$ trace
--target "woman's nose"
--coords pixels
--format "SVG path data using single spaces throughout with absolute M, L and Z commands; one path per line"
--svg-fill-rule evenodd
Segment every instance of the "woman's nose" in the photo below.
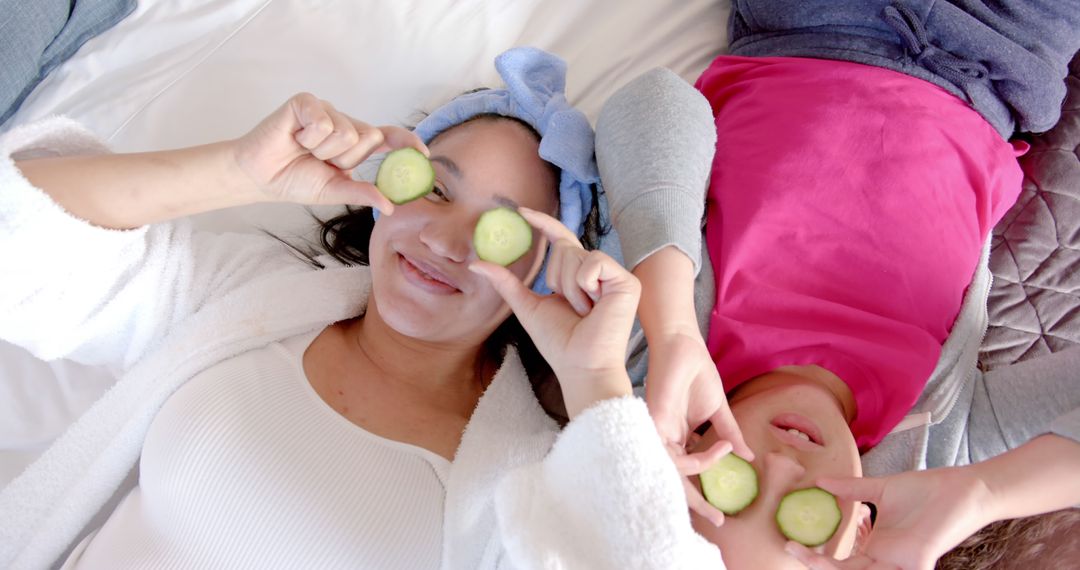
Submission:
M 468 223 L 464 220 L 452 219 L 448 214 L 445 219 L 432 221 L 425 225 L 419 235 L 420 241 L 436 255 L 457 263 L 461 263 L 467 260 L 471 249 L 471 239 L 472 229 L 474 224 Z

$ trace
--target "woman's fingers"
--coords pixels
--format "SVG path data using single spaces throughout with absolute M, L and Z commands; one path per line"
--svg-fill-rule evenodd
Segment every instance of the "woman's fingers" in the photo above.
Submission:
M 292 97 L 288 103 L 295 122 L 291 128 L 295 131 L 294 140 L 314 156 L 342 170 L 352 170 L 376 152 L 383 152 L 406 147 L 415 148 L 426 156 L 430 154 L 429 150 L 416 134 L 404 128 L 393 126 L 374 126 L 355 119 L 336 109 L 331 104 L 308 93 L 302 93 Z
M 582 261 L 586 255 L 583 249 L 569 245 L 566 240 L 562 240 L 552 249 L 552 255 L 548 263 L 548 272 L 555 268 L 555 275 L 548 281 L 553 281 L 555 285 L 548 285 L 551 289 L 565 298 L 578 315 L 584 317 L 591 309 L 593 305 L 588 296 L 577 286 L 577 278 L 582 267 Z
M 731 442 L 735 453 L 747 461 L 754 461 L 755 455 L 752 450 L 746 442 L 728 404 L 725 400 L 710 418 L 711 427 L 720 439 Z
M 493 263 L 482 261 L 473 261 L 467 269 L 485 278 L 505 301 L 521 321 L 523 326 L 528 330 L 531 317 L 537 307 L 540 297 L 524 286 L 521 280 L 506 268 Z
M 430 151 L 420 138 L 412 131 L 407 129 L 395 126 L 381 126 L 377 128 L 382 132 L 384 139 L 383 144 L 374 152 L 385 152 L 402 148 L 410 147 L 416 149 L 426 156 L 430 156 Z
M 342 173 L 325 184 L 314 202 L 322 204 L 347 204 L 357 206 L 370 206 L 376 208 L 384 215 L 392 214 L 395 207 L 371 182 L 352 180 L 347 173 Z
M 683 486 L 688 504 L 691 511 L 696 513 L 712 523 L 715 526 L 720 526 L 724 523 L 725 515 L 718 509 L 706 500 L 697 487 L 686 477 L 682 477 Z
M 295 130 L 294 135 L 295 141 L 310 152 L 324 142 L 334 129 L 333 120 L 322 101 L 310 93 L 300 93 L 289 100 L 287 105 L 291 110 L 291 114 L 295 122 L 292 126 Z
M 367 155 L 383 144 L 383 136 L 381 131 L 363 123 L 354 123 L 352 119 L 332 107 L 327 103 L 323 103 L 332 121 L 333 130 L 318 146 L 311 150 L 312 155 L 319 159 L 338 166 L 336 159 L 355 149 L 366 150 Z M 358 127 L 363 128 L 363 138 Z
M 732 446 L 730 442 L 724 441 L 717 441 L 704 451 L 675 456 L 673 459 L 678 472 L 683 476 L 687 476 L 698 475 L 707 470 L 720 459 L 732 451 Z
M 526 220 L 531 225 L 538 230 L 548 239 L 550 243 L 555 244 L 562 240 L 565 240 L 583 250 L 585 250 L 580 244 L 576 235 L 560 221 L 546 214 L 524 207 L 519 207 L 518 211 Z

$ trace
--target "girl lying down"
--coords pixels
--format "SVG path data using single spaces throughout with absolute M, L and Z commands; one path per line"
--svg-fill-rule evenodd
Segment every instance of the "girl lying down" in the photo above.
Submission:
M 641 401 L 633 397 L 623 358 L 639 295 L 638 281 L 605 254 L 582 248 L 597 232 L 597 178 L 590 125 L 563 97 L 565 64 L 538 49 L 510 50 L 495 61 L 508 88 L 467 94 L 436 110 L 412 131 L 363 124 L 311 95 L 296 95 L 240 139 L 174 151 L 113 156 L 76 124 L 52 119 L 5 135 L 0 177 L 0 257 L 19 269 L 0 282 L 0 335 L 46 359 L 67 357 L 124 371 L 117 383 L 38 460 L 0 493 L 0 566 L 7 568 L 450 568 L 677 568 L 722 566 L 717 550 L 692 531 L 680 480 Z M 374 223 L 369 208 L 352 210 L 323 226 L 328 253 L 304 264 L 280 241 L 259 235 L 203 235 L 182 218 L 214 209 L 265 201 L 373 206 L 382 213 Z M 406 179 L 430 158 L 435 188 L 418 200 L 394 205 L 370 183 L 353 181 L 348 173 L 375 151 L 407 148 L 425 156 L 392 178 Z M 560 383 L 570 421 L 564 430 L 541 408 L 519 355 L 539 349 Z M 474 234 L 482 215 L 495 210 L 495 228 L 526 244 L 505 267 L 477 259 L 499 237 Z M 137 467 L 135 486 L 123 481 Z
M 730 568 L 801 568 L 787 547 L 813 568 L 827 568 L 848 555 L 861 528 L 863 555 L 846 565 L 860 569 L 876 558 L 882 567 L 929 568 L 938 556 L 990 521 L 1039 513 L 1080 503 L 1080 384 L 1069 362 L 1080 361 L 1076 351 L 1051 370 L 982 374 L 974 367 L 986 320 L 988 234 L 1019 194 L 1022 174 L 1015 158 L 1026 146 L 1006 141 L 1015 129 L 1046 130 L 1059 116 L 1066 65 L 1080 45 L 1080 6 L 1075 2 L 1005 2 L 993 11 L 979 2 L 867 2 L 748 0 L 733 3 L 731 55 L 719 56 L 697 81 L 698 93 L 670 73 L 655 71 L 627 86 L 607 103 L 597 123 L 598 162 L 627 264 L 642 281 L 641 322 L 649 342 L 648 362 L 633 365 L 636 377 L 648 372 L 646 399 L 663 437 L 686 472 L 700 470 L 699 458 L 679 457 L 684 445 L 709 450 L 717 440 L 751 462 L 759 483 L 740 512 L 725 519 L 699 492 L 697 479 L 686 481 L 697 530 L 717 544 Z M 789 493 L 818 485 L 840 496 L 839 512 L 821 525 L 840 525 L 815 555 L 785 539 L 779 505 Z M 944 467 L 972 462 L 972 466 L 860 482 L 863 464 L 878 474 L 919 467 Z M 635 234 L 665 229 L 666 239 L 642 244 Z M 869 532 L 869 512 L 858 500 L 877 504 L 877 526 Z M 696 447 L 692 434 L 709 419 L 713 427 Z M 640 201 L 654 205 L 655 216 L 641 216 Z M 1003 385 L 1018 398 L 999 397 Z

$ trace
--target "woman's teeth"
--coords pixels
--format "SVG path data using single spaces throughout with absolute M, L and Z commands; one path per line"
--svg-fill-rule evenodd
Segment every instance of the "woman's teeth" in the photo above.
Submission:
M 806 434 L 797 429 L 793 428 L 790 428 L 786 430 L 789 433 L 801 438 L 806 441 L 811 441 L 810 437 Z

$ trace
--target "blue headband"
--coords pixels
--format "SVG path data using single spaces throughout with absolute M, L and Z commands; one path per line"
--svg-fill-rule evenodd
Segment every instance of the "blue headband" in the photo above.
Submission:
M 593 206 L 592 184 L 599 183 L 599 175 L 594 156 L 594 134 L 586 115 L 569 105 L 565 97 L 566 63 L 558 57 L 534 47 L 518 47 L 509 50 L 496 57 L 495 66 L 507 88 L 483 90 L 457 97 L 434 111 L 416 126 L 415 133 L 427 144 L 440 133 L 479 115 L 492 114 L 515 118 L 528 124 L 540 134 L 539 156 L 561 170 L 559 192 L 560 220 L 578 236 L 583 235 L 585 219 Z M 532 288 L 539 293 L 550 293 L 544 282 L 545 271 L 541 270 Z

